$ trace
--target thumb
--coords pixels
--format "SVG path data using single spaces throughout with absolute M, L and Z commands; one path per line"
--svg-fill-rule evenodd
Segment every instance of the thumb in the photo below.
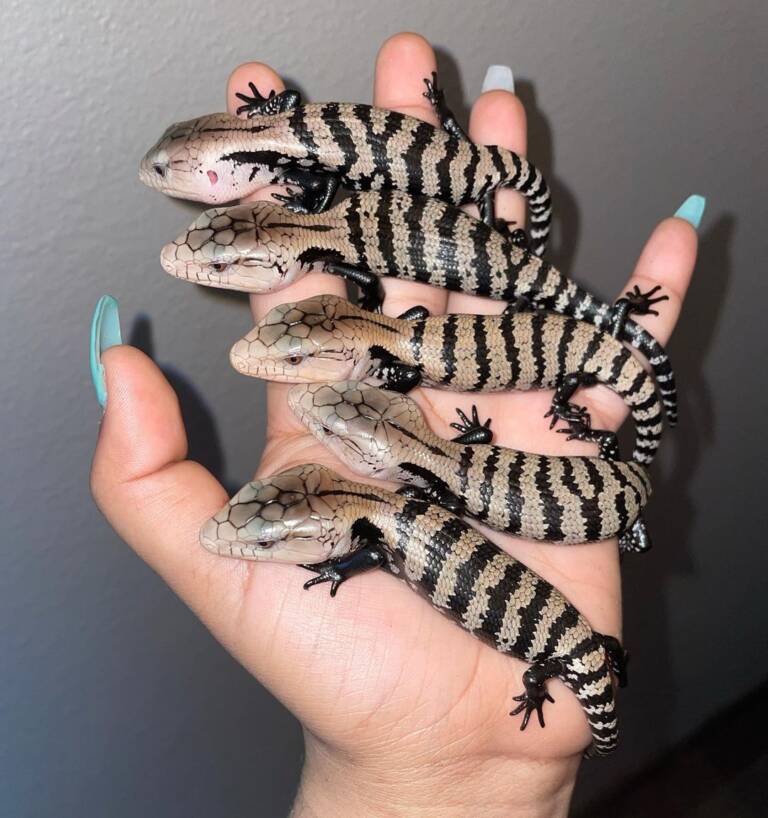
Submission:
M 228 617 L 237 609 L 239 581 L 233 582 L 233 571 L 243 570 L 241 564 L 214 557 L 199 545 L 198 532 L 201 525 L 227 502 L 226 491 L 202 465 L 186 459 L 187 441 L 176 394 L 158 367 L 144 354 L 131 346 L 118 345 L 109 348 L 100 357 L 100 375 L 103 371 L 106 394 L 106 409 L 93 460 L 91 474 L 91 490 L 98 507 L 120 536 L 213 628 L 226 628 Z

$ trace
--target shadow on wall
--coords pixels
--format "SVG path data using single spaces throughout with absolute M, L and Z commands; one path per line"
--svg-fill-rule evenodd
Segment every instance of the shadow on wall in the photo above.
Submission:
M 238 488 L 233 482 L 226 479 L 225 460 L 214 418 L 202 396 L 187 377 L 173 367 L 166 364 L 159 364 L 155 359 L 151 320 L 146 314 L 139 314 L 135 319 L 129 335 L 128 343 L 142 351 L 158 365 L 177 395 L 188 440 L 188 458 L 201 464 L 213 474 L 223 485 L 230 496 L 234 494 Z
M 576 199 L 569 189 L 554 173 L 554 142 L 551 128 L 546 118 L 537 105 L 534 89 L 530 82 L 515 80 L 515 91 L 526 111 L 528 134 L 528 145 L 533 146 L 532 155 L 536 165 L 548 182 L 554 203 L 553 222 L 553 231 L 547 256 L 547 260 L 563 271 L 571 269 L 577 248 L 581 219 Z M 464 100 L 461 89 L 460 71 L 457 63 L 450 53 L 438 48 L 436 52 L 439 68 L 439 81 L 445 92 L 448 104 L 462 125 L 468 125 L 471 110 Z
M 697 733 L 636 776 L 624 783 L 607 797 L 591 803 L 575 814 L 575 818 L 593 818 L 598 815 L 614 818 L 646 818 L 650 816 L 684 816 L 688 818 L 757 818 L 765 815 L 765 806 L 768 801 L 768 754 L 764 734 L 768 726 L 768 681 L 751 694 L 706 723 Z

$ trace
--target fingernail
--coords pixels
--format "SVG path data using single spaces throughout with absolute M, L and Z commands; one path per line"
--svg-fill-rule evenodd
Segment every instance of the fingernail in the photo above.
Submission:
M 502 90 L 514 93 L 515 88 L 513 72 L 509 66 L 499 65 L 491 65 L 487 70 L 481 89 L 481 93 L 493 90 Z
M 89 356 L 92 381 L 100 407 L 105 408 L 107 397 L 104 367 L 101 362 L 101 355 L 106 349 L 122 343 L 119 319 L 119 306 L 117 300 L 109 294 L 100 298 L 94 310 L 91 323 Z
M 682 204 L 674 214 L 675 217 L 683 219 L 689 222 L 695 229 L 699 228 L 706 206 L 706 197 L 695 194 L 688 197 Z

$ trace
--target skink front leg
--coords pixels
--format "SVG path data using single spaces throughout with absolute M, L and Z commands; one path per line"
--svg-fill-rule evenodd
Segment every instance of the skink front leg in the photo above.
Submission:
M 362 292 L 358 303 L 361 308 L 371 312 L 380 312 L 384 297 L 379 277 L 365 268 L 335 261 L 327 261 L 324 266 L 324 270 L 329 273 L 342 276 L 357 285 Z
M 285 171 L 281 177 L 281 183 L 299 188 L 299 192 L 292 192 L 284 194 L 274 193 L 273 197 L 283 203 L 285 207 L 293 212 L 304 214 L 315 214 L 324 212 L 331 204 L 340 184 L 339 178 L 333 174 L 308 171 L 294 168 Z
M 330 596 L 335 596 L 341 584 L 356 574 L 376 568 L 382 567 L 387 560 L 382 546 L 376 542 L 367 541 L 348 556 L 315 564 L 304 564 L 300 566 L 317 574 L 318 575 L 303 584 L 305 591 L 316 584 L 331 582 Z
M 375 345 L 370 348 L 369 353 L 372 360 L 377 362 L 373 369 L 371 374 L 382 381 L 382 387 L 386 389 L 404 394 L 410 391 L 421 383 L 422 377 L 421 371 L 418 367 L 404 363 L 382 347 Z
M 248 84 L 251 91 L 251 96 L 238 92 L 234 95 L 245 103 L 236 109 L 236 115 L 246 114 L 248 119 L 258 115 L 272 115 L 295 109 L 301 102 L 301 95 L 297 90 L 287 89 L 277 94 L 273 88 L 266 98 L 260 93 L 254 83 L 250 82 Z
M 471 411 L 471 419 L 457 406 L 456 411 L 460 418 L 460 422 L 454 422 L 449 425 L 461 433 L 452 439 L 453 442 L 469 445 L 486 444 L 492 443 L 493 435 L 493 431 L 489 428 L 493 419 L 489 418 L 486 421 L 481 423 L 476 405 L 473 405 Z

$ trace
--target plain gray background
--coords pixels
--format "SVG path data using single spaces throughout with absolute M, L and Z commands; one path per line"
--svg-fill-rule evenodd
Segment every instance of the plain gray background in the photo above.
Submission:
M 111 531 L 88 496 L 88 469 L 100 417 L 87 372 L 87 340 L 91 310 L 107 291 L 120 299 L 124 336 L 155 355 L 181 396 L 194 456 L 233 488 L 247 480 L 259 454 L 263 431 L 263 387 L 229 369 L 225 352 L 249 326 L 246 302 L 171 280 L 158 267 L 158 249 L 190 221 L 195 208 L 142 188 L 135 172 L 141 154 L 170 122 L 223 108 L 226 76 L 239 61 L 267 60 L 313 99 L 370 100 L 373 58 L 382 39 L 403 28 L 419 31 L 436 43 L 450 102 L 465 114 L 490 62 L 511 64 L 530 117 L 530 154 L 553 183 L 557 221 L 551 257 L 603 297 L 615 297 L 652 226 L 694 192 L 708 196 L 699 263 L 685 316 L 670 347 L 683 390 L 681 424 L 662 447 L 650 520 L 657 547 L 648 555 L 625 565 L 626 642 L 632 651 L 632 687 L 622 696 L 624 741 L 615 758 L 585 764 L 576 797 L 581 804 L 614 787 L 714 714 L 761 683 L 767 672 L 763 469 L 766 270 L 766 4 L 761 0 L 639 3 L 635 0 L 506 2 L 406 1 L 372 4 L 310 0 L 290 3 L 30 2 L 4 3 L 2 34 L 2 314 L 2 568 L 0 587 L 0 814 L 17 816 L 284 815 L 300 769 L 301 737 L 296 722 L 216 644 L 193 616 Z

